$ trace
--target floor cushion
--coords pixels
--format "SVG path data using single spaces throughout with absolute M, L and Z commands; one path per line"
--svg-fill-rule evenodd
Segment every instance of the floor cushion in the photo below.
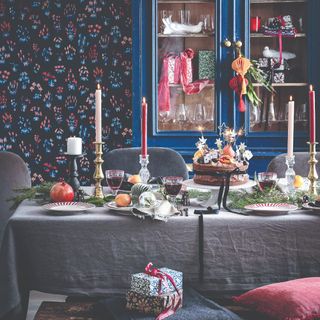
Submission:
M 239 316 L 212 301 L 207 299 L 192 289 L 185 289 L 184 292 L 183 303 L 183 307 L 177 311 L 174 315 L 168 317 L 168 320 L 234 320 L 242 320 Z M 126 302 L 125 298 L 111 298 L 102 300 L 97 306 L 98 313 L 101 317 L 108 312 L 114 317 L 114 320 L 154 320 L 155 316 L 148 316 L 134 312 L 127 311 L 125 308 Z
M 234 298 L 234 301 L 240 305 L 251 309 L 255 311 L 271 317 L 278 320 L 307 320 L 320 319 L 320 277 L 310 277 L 268 285 L 255 289 Z

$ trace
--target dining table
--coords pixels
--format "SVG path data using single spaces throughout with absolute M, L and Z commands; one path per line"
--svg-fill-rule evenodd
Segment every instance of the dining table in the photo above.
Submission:
M 106 295 L 124 293 L 129 288 L 131 275 L 138 272 L 143 272 L 146 265 L 151 262 L 158 267 L 166 267 L 183 272 L 185 286 L 190 286 L 199 290 L 224 294 L 244 291 L 275 282 L 320 275 L 320 216 L 309 210 L 298 210 L 285 215 L 265 216 L 236 214 L 222 210 L 217 214 L 202 215 L 203 229 L 199 229 L 199 215 L 194 214 L 194 208 L 190 207 L 188 216 L 176 215 L 166 222 L 153 220 L 149 218 L 142 219 L 103 207 L 97 207 L 80 214 L 55 216 L 46 211 L 35 201 L 25 200 L 19 206 L 8 222 L 0 251 L 0 318 L 15 308 L 27 305 L 29 291 L 34 290 L 49 293 L 69 295 Z M 199 277 L 199 232 L 203 233 L 203 278 Z M 17 318 L 24 319 L 23 310 Z

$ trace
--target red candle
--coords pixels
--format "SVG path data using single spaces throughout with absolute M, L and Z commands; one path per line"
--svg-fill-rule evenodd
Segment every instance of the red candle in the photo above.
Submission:
M 141 113 L 141 154 L 143 158 L 145 158 L 147 154 L 147 106 L 146 99 L 144 96 L 142 100 Z
M 316 120 L 315 111 L 315 92 L 312 85 L 310 85 L 309 98 L 309 106 L 310 124 L 310 142 L 313 143 L 315 142 L 316 136 L 316 129 L 315 118 Z

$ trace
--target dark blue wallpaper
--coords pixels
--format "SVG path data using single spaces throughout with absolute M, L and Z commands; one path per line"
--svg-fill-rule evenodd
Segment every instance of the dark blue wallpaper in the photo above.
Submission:
M 63 154 L 66 150 L 66 139 L 70 136 L 81 136 L 84 142 L 83 148 L 86 155 L 80 162 L 80 178 L 82 185 L 92 182 L 94 151 L 93 142 L 95 137 L 94 120 L 94 95 L 96 83 L 100 82 L 102 86 L 103 106 L 103 139 L 106 144 L 105 150 L 131 145 L 132 132 L 131 83 L 132 28 L 131 5 L 130 0 L 86 0 L 70 1 L 56 0 L 34 1 L 0 0 L 0 150 L 8 150 L 18 154 L 29 164 L 33 182 L 38 183 L 44 180 L 56 180 L 65 175 L 66 169 L 66 159 Z

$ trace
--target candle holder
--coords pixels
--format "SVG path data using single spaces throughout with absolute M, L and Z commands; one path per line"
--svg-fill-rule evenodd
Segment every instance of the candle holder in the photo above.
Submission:
M 292 156 L 286 156 L 286 161 L 287 169 L 285 173 L 286 182 L 287 188 L 288 193 L 290 194 L 294 193 L 295 189 L 294 184 L 295 176 L 295 172 L 293 168 L 295 163 L 295 157 L 294 155 Z
M 102 187 L 101 182 L 104 178 L 104 176 L 102 168 L 102 163 L 105 161 L 102 159 L 103 151 L 103 142 L 94 142 L 95 145 L 96 157 L 94 161 L 95 165 L 95 171 L 93 177 L 95 181 L 95 184 L 94 197 L 97 198 L 103 199 L 104 197 L 103 191 Z
M 308 162 L 309 164 L 309 171 L 308 178 L 310 182 L 309 190 L 309 194 L 312 195 L 316 196 L 317 194 L 316 181 L 317 183 L 318 177 L 317 171 L 316 169 L 316 165 L 318 162 L 316 158 L 316 145 L 319 143 L 315 142 L 307 142 L 309 145 L 309 152 L 310 158 Z
M 147 167 L 149 163 L 149 155 L 143 156 L 144 155 L 139 155 L 139 163 L 141 164 L 141 168 L 139 172 L 139 174 L 141 178 L 142 183 L 147 183 L 150 177 L 150 173 Z
M 69 165 L 69 177 L 67 182 L 68 182 L 73 189 L 75 194 L 75 200 L 78 200 L 79 198 L 79 193 L 82 193 L 82 189 L 81 189 L 79 180 L 78 179 L 78 172 L 77 159 L 81 158 L 85 155 L 82 154 L 76 155 L 65 153 L 65 156 L 67 156 L 69 160 L 68 159 Z

